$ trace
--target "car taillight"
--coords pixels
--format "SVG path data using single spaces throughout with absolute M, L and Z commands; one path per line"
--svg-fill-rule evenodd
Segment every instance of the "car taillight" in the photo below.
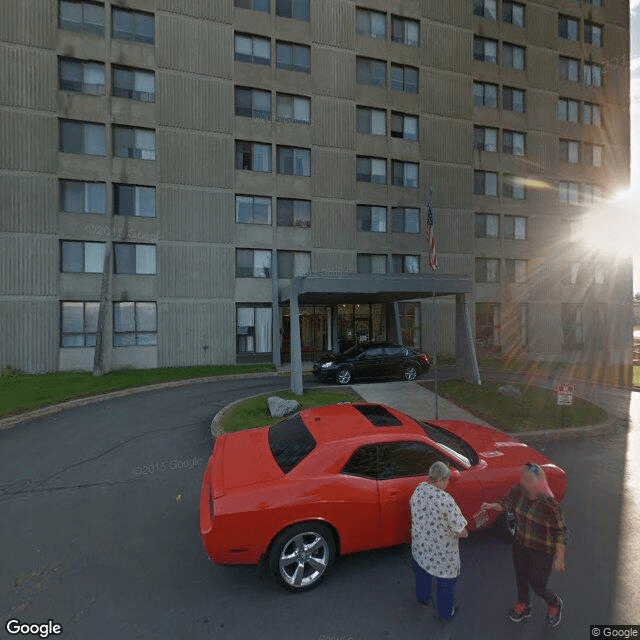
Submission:
M 423 353 L 425 354 L 422 354 L 421 358 L 427 365 L 429 362 L 429 356 L 427 353 Z

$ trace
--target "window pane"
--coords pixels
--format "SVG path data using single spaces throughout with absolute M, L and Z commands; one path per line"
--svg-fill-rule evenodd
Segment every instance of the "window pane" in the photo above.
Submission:
M 262 91 L 253 91 L 252 96 L 253 115 L 259 118 L 270 119 L 271 115 L 271 96 L 270 92 Z
M 254 200 L 254 224 L 271 224 L 271 198 L 260 198 L 256 197 Z
M 135 327 L 134 302 L 120 302 L 114 304 L 114 316 L 113 320 L 114 326 L 114 332 L 135 332 Z
M 405 257 L 405 273 L 419 273 L 419 257 L 417 256 L 409 255 Z
M 418 118 L 414 116 L 404 116 L 404 137 L 409 140 L 418 140 Z
M 135 129 L 135 145 L 137 153 L 136 156 L 144 160 L 155 160 L 156 156 L 155 147 L 155 132 L 142 129 Z
M 155 217 L 155 188 L 151 187 L 136 187 L 136 215 L 144 217 Z
M 135 208 L 134 204 L 135 198 L 135 187 L 128 185 L 115 185 L 115 193 L 114 212 L 119 215 L 135 215 Z
M 371 36 L 379 38 L 386 38 L 386 14 L 375 12 L 371 12 Z
M 84 191 L 84 185 L 82 182 L 68 181 L 61 181 L 61 205 L 63 211 L 68 212 L 83 213 L 85 204 Z
M 378 184 L 386 184 L 386 160 L 382 159 L 375 159 L 375 158 L 371 160 L 371 181 Z
M 156 247 L 153 245 L 136 245 L 136 269 L 135 273 L 139 274 L 150 275 L 156 273 Z
M 94 302 L 86 302 L 84 311 L 85 323 L 85 332 L 94 334 L 97 332 L 99 311 L 100 307 L 100 303 Z
M 112 27 L 114 36 L 131 40 L 133 39 L 134 25 L 133 13 L 114 8 L 112 12 L 112 19 L 113 23 Z
M 134 274 L 136 265 L 135 250 L 135 244 L 130 244 L 118 243 L 114 245 L 115 259 L 115 273 L 124 274 Z
M 311 203 L 307 201 L 302 201 L 298 200 L 294 202 L 294 216 L 293 225 L 300 227 L 311 227 Z
M 486 194 L 492 196 L 497 196 L 497 189 L 498 191 L 497 182 L 497 174 L 493 173 L 485 173 L 486 180 L 485 184 Z
M 86 242 L 84 245 L 84 270 L 88 273 L 102 273 L 104 267 L 105 243 L 100 243 Z
M 267 307 L 259 307 L 255 309 L 255 349 L 256 353 L 266 353 L 272 351 L 272 309 Z
M 104 33 L 104 6 L 99 4 L 87 3 L 83 3 L 83 18 L 86 28 L 100 34 Z
M 420 220 L 419 215 L 419 210 L 417 209 L 410 208 L 405 210 L 405 233 L 419 233 Z
M 135 15 L 135 40 L 142 43 L 153 44 L 155 40 L 155 32 L 154 17 L 150 15 L 139 13 Z
M 383 233 L 386 232 L 386 207 L 371 207 L 371 231 Z
M 270 145 L 254 144 L 253 147 L 253 164 L 252 168 L 254 171 L 267 172 L 271 172 L 271 149 Z
M 81 123 L 66 121 L 62 121 L 60 124 L 60 150 L 69 153 L 82 153 L 83 149 L 82 144 L 82 127 Z
M 106 191 L 106 185 L 102 183 L 86 183 L 86 196 L 85 211 L 89 213 L 96 213 L 101 214 L 105 213 Z
M 155 93 L 155 77 L 153 73 L 137 71 L 134 76 L 134 88 L 136 97 L 141 100 L 148 101 L 153 101 Z
M 84 271 L 84 257 L 83 242 L 62 242 L 62 271 L 68 273 L 80 273 Z
M 271 277 L 272 252 L 267 250 L 268 251 L 254 251 L 254 277 L 263 278 L 267 278 Z
M 277 43 L 276 48 L 277 66 L 281 68 L 285 68 L 290 69 L 293 63 L 293 51 L 290 45 L 281 43 Z
M 310 271 L 310 253 L 306 252 L 294 252 L 294 276 L 300 276 L 308 274 Z
M 105 82 L 105 70 L 103 64 L 93 63 L 84 63 L 84 87 L 85 91 L 95 93 L 103 93 Z
M 61 60 L 59 69 L 60 75 L 60 88 L 65 90 L 78 91 L 82 91 L 83 77 L 82 65 L 79 62 L 70 60 Z
M 278 278 L 285 279 L 291 279 L 293 272 L 293 252 L 289 251 L 278 251 L 277 256 Z
M 252 44 L 252 38 L 236 34 L 235 37 L 235 49 L 236 59 L 243 61 L 250 61 L 252 57 L 252 53 L 253 49 Z
M 385 274 L 387 270 L 386 269 L 386 264 L 387 260 L 385 255 L 372 255 L 371 258 L 371 274 Z
M 106 155 L 105 134 L 105 129 L 104 125 L 84 124 L 84 152 L 90 155 L 95 155 L 102 156 Z
M 157 331 L 156 304 L 152 302 L 139 302 L 135 304 L 136 326 L 136 330 L 140 332 L 153 332 Z
M 84 311 L 82 302 L 62 302 L 62 319 L 61 321 L 63 333 L 84 333 Z
M 294 121 L 299 123 L 301 122 L 306 123 L 310 122 L 310 100 L 306 98 L 295 97 L 293 101 L 294 107 Z
M 371 133 L 378 135 L 386 135 L 386 111 L 381 111 L 375 110 L 371 112 Z
M 82 23 L 82 5 L 78 3 L 65 0 L 60 0 L 59 11 L 60 24 L 64 27 L 76 27 Z
M 495 215 L 486 215 L 486 237 L 492 237 L 497 238 L 499 234 L 499 216 Z

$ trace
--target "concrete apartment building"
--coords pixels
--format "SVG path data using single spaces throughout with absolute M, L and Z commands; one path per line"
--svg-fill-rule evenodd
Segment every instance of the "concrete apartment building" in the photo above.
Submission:
M 305 291 L 305 277 L 316 289 L 299 298 L 301 356 L 308 358 L 364 340 L 395 339 L 433 351 L 433 322 L 437 323 L 438 353 L 454 353 L 461 314 L 468 309 L 478 351 L 539 359 L 592 361 L 625 366 L 631 359 L 631 263 L 600 259 L 578 237 L 580 218 L 629 183 L 629 8 L 627 0 L 509 2 L 505 0 L 104 0 L 2 0 L 0 9 L 0 363 L 29 371 L 92 369 L 98 334 L 106 369 L 288 360 L 291 349 L 289 297 L 292 279 Z M 429 190 L 432 194 L 439 268 L 431 272 L 425 241 Z

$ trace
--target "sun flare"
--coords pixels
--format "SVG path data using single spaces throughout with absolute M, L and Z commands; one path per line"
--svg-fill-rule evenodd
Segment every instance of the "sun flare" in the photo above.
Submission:
M 640 247 L 640 207 L 637 202 L 632 199 L 630 192 L 621 192 L 611 201 L 600 205 L 587 213 L 583 219 L 581 232 L 584 242 L 590 249 L 611 257 L 627 258 L 637 253 Z

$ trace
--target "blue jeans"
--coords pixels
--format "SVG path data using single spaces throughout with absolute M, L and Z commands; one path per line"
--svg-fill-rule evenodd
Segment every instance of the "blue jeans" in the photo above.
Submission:
M 452 619 L 457 578 L 439 578 L 433 576 L 421 567 L 412 556 L 412 559 L 416 582 L 416 594 L 419 600 L 426 603 L 431 603 L 432 580 L 435 578 L 436 582 L 436 599 L 438 614 L 443 620 L 448 621 Z

